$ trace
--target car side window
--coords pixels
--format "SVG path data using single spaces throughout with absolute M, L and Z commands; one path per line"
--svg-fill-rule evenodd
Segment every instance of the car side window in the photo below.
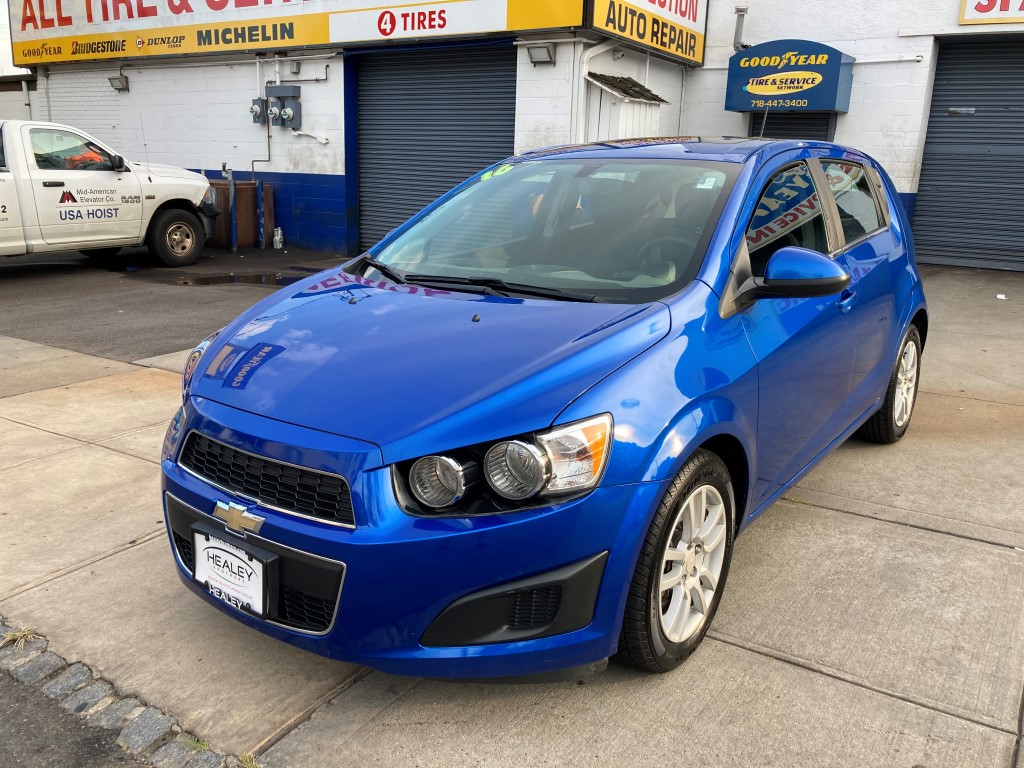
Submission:
M 780 170 L 768 184 L 759 200 L 746 232 L 746 238 L 753 277 L 763 277 L 770 256 L 784 246 L 797 246 L 825 253 L 830 253 L 826 225 L 817 191 L 814 186 L 809 169 L 805 163 L 799 163 Z
M 847 243 L 854 241 L 882 227 L 882 221 L 871 189 L 871 185 L 864 168 L 859 164 L 837 161 L 822 161 L 822 167 L 834 196 L 839 213 L 840 223 Z
M 113 171 L 113 164 L 111 156 L 96 144 L 75 133 L 58 129 L 32 128 L 29 133 L 33 153 L 38 168 L 48 170 L 100 170 Z

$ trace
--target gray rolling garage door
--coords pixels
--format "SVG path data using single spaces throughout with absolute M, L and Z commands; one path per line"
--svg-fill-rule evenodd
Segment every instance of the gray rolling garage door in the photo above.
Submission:
M 1020 199 L 1020 180 L 1024 174 L 1024 42 L 941 43 L 913 224 L 919 262 L 1024 270 L 1024 219 Z
M 749 136 L 754 137 L 831 141 L 834 136 L 836 119 L 835 113 L 823 112 L 786 112 L 762 113 L 751 113 Z
M 368 248 L 411 215 L 477 171 L 513 153 L 516 85 L 516 50 L 510 45 L 418 52 L 368 54 L 358 57 L 358 178 L 361 248 Z

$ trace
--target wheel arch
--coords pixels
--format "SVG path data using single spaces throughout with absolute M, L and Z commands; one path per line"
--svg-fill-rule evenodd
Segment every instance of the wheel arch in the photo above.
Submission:
M 755 425 L 731 400 L 719 397 L 712 397 L 696 403 L 679 416 L 660 437 L 660 449 L 653 454 L 645 479 L 666 480 L 674 478 L 697 449 L 705 449 L 715 454 L 724 462 L 731 476 L 736 503 L 734 526 L 734 532 L 738 532 L 748 512 L 747 506 L 751 497 L 751 479 L 753 475 L 753 452 Z
M 173 198 L 163 202 L 151 213 L 144 235 L 144 239 L 148 237 L 154 222 L 160 214 L 168 210 L 181 210 L 191 214 L 202 220 L 200 209 L 188 200 L 183 198 Z
M 911 319 L 911 324 L 917 327 L 921 340 L 922 351 L 925 346 L 928 330 L 928 315 L 925 307 L 920 307 Z
M 731 433 L 723 432 L 707 439 L 695 448 L 707 450 L 720 458 L 728 469 L 732 483 L 735 496 L 735 518 L 732 522 L 734 534 L 738 531 L 747 513 L 747 502 L 749 497 L 750 473 L 750 466 L 748 456 L 741 441 Z

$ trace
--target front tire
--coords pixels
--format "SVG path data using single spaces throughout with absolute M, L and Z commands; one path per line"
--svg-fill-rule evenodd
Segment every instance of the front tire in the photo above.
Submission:
M 911 325 L 904 337 L 882 406 L 858 431 L 857 435 L 869 441 L 885 444 L 895 443 L 904 435 L 909 425 L 917 397 L 922 346 L 920 335 L 916 326 Z
M 717 610 L 727 577 L 733 547 L 735 512 L 735 498 L 728 469 L 719 457 L 699 448 L 687 461 L 668 489 L 659 506 L 645 538 L 630 587 L 618 651 L 624 661 L 648 672 L 666 672 L 680 665 L 701 642 Z
M 168 209 L 157 214 L 151 223 L 147 238 L 147 247 L 165 265 L 171 267 L 189 266 L 197 262 L 202 252 L 205 241 L 205 233 L 199 218 L 190 212 L 179 209 Z

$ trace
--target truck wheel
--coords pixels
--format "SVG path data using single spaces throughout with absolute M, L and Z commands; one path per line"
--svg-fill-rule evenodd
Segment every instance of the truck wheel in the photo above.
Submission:
M 194 214 L 178 209 L 168 209 L 157 214 L 151 223 L 147 238 L 147 245 L 151 253 L 155 255 L 166 265 L 172 267 L 188 266 L 197 262 L 202 252 L 205 241 L 205 234 L 201 222 Z
M 112 247 L 108 248 L 101 248 L 78 251 L 84 256 L 93 261 L 100 261 L 112 258 L 121 252 L 122 248 L 118 247 Z

